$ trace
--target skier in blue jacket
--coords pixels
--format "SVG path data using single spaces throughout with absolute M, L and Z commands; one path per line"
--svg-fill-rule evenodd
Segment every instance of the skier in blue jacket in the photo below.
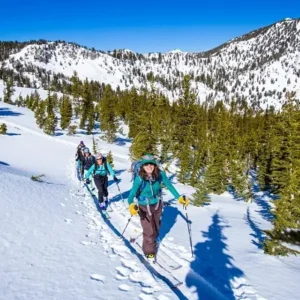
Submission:
M 108 174 L 110 174 L 116 182 L 118 181 L 117 176 L 116 178 L 115 173 L 110 164 L 107 162 L 105 157 L 100 153 L 99 153 L 95 155 L 96 161 L 90 168 L 87 172 L 85 176 L 86 183 L 89 183 L 91 174 L 93 174 L 94 182 L 98 190 L 98 199 L 100 206 L 101 209 L 104 210 L 106 209 L 108 202 Z M 104 202 L 104 198 L 105 196 L 105 200 Z

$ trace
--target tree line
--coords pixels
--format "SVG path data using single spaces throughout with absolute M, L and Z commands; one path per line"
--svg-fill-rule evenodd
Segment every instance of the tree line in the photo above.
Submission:
M 20 106 L 26 106 L 34 111 L 37 123 L 47 134 L 54 134 L 59 117 L 61 129 L 68 129 L 70 134 L 77 131 L 71 123 L 72 119 L 79 119 L 79 128 L 92 135 L 97 120 L 105 138 L 109 143 L 113 143 L 123 123 L 129 126 L 128 136 L 133 140 L 129 151 L 133 158 L 138 159 L 146 152 L 156 154 L 166 169 L 174 162 L 178 167 L 178 179 L 183 183 L 192 185 L 197 190 L 193 195 L 193 203 L 198 206 L 210 203 L 210 193 L 219 194 L 229 190 L 236 198 L 249 202 L 253 201 L 253 189 L 254 179 L 258 181 L 261 190 L 273 193 L 278 197 L 271 212 L 274 216 L 274 226 L 272 230 L 265 231 L 266 237 L 264 244 L 265 252 L 276 255 L 285 255 L 298 252 L 286 243 L 300 245 L 299 223 L 300 217 L 300 181 L 298 180 L 300 172 L 300 104 L 293 93 L 286 93 L 285 100 L 281 110 L 277 111 L 272 107 L 263 110 L 249 106 L 246 101 L 231 101 L 228 105 L 221 101 L 204 101 L 200 104 L 196 101 L 197 97 L 191 87 L 191 78 L 187 74 L 181 83 L 180 97 L 172 103 L 163 95 L 155 90 L 154 85 L 149 89 L 113 90 L 110 86 L 86 80 L 82 82 L 74 72 L 71 82 L 70 94 L 59 97 L 53 92 L 49 91 L 47 99 L 42 102 L 37 92 L 24 99 L 19 98 L 15 103 Z

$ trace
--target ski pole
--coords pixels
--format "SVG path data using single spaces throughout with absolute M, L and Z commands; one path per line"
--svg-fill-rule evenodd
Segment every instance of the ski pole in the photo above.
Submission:
M 186 213 L 186 220 L 188 229 L 189 237 L 191 252 L 193 258 L 194 256 L 192 243 L 191 230 L 191 224 L 189 220 L 187 212 Z M 184 204 L 183 207 L 186 211 L 187 209 L 187 208 Z M 185 199 L 185 196 L 182 197 Z
M 125 202 L 125 201 L 122 195 L 121 191 L 119 187 L 118 182 L 116 182 L 117 188 L 118 186 L 119 193 L 121 197 L 124 204 L 125 208 L 127 208 Z
M 124 238 L 124 234 L 133 216 L 131 216 L 128 220 L 128 221 L 122 233 L 120 238 Z
M 78 193 L 79 191 L 80 193 L 85 186 L 85 182 L 82 187 L 78 190 Z

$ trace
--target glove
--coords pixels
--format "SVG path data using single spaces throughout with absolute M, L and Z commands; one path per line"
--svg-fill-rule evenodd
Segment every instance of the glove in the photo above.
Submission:
M 187 207 L 189 204 L 189 200 L 185 197 L 187 196 L 182 195 L 184 196 L 180 196 L 178 199 L 178 202 L 184 206 L 185 207 Z
M 118 182 L 118 178 L 115 176 L 114 175 L 113 180 L 116 182 Z
M 135 203 L 131 203 L 129 206 L 129 211 L 132 217 L 133 216 L 138 214 L 138 207 Z
M 86 184 L 90 184 L 91 182 L 91 180 L 87 178 L 86 181 L 85 179 Z

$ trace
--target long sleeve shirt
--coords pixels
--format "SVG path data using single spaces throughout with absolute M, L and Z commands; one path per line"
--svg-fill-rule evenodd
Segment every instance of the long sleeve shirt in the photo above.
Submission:
M 173 196 L 177 199 L 181 196 L 180 195 L 175 188 L 166 175 L 164 171 L 160 171 L 160 180 L 156 180 L 155 182 L 144 180 L 138 175 L 135 179 L 132 188 L 128 197 L 128 204 L 133 203 L 134 197 L 138 196 L 139 204 L 144 205 L 151 204 L 156 204 L 160 200 L 161 196 L 161 183 L 163 183 L 165 187 L 169 189 Z M 142 188 L 141 192 L 140 190 L 141 186 Z

